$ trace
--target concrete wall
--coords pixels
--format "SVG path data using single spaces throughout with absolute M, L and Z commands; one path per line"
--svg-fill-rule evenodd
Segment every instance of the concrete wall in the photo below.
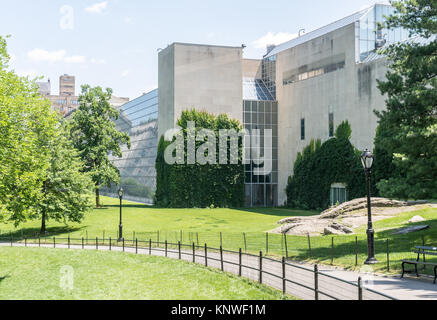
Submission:
M 279 203 L 283 204 L 286 200 L 285 190 L 288 178 L 292 173 L 297 154 L 313 139 L 320 139 L 325 142 L 329 137 L 329 113 L 334 112 L 334 123 L 335 129 L 343 120 L 348 120 L 352 128 L 352 137 L 351 141 L 358 149 L 372 148 L 378 120 L 372 110 L 382 110 L 385 106 L 384 99 L 380 94 L 376 86 L 376 79 L 384 78 L 387 67 L 386 59 L 378 60 L 368 64 L 355 64 L 355 24 L 347 26 L 308 42 L 282 52 L 277 55 L 277 97 L 279 105 Z M 344 59 L 346 64 L 344 68 L 336 71 L 305 80 L 283 85 L 283 79 L 294 73 L 335 62 Z M 305 118 L 306 139 L 301 141 L 301 118 Z
M 158 82 L 159 94 L 158 103 L 159 107 L 158 116 L 158 137 L 160 138 L 169 129 L 173 128 L 175 123 L 174 92 L 175 85 L 174 78 L 175 71 L 174 69 L 175 49 L 174 44 L 161 51 L 158 57 Z
M 243 59 L 242 63 L 243 69 L 243 78 L 250 78 L 261 79 L 262 77 L 262 60 L 252 59 Z
M 188 109 L 205 110 L 216 115 L 226 113 L 233 119 L 243 120 L 242 105 L 242 48 L 175 43 L 159 53 L 159 134 L 162 135 L 165 131 L 174 127 L 178 118 L 183 111 Z

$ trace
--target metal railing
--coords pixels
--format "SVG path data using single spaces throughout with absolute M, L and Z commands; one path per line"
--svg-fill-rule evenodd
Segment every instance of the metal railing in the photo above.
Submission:
M 282 291 L 283 295 L 287 294 L 308 300 L 397 300 L 393 297 L 364 286 L 362 279 L 358 278 L 357 282 L 351 282 L 320 271 L 317 264 L 313 269 L 290 262 L 284 257 L 278 260 L 264 256 L 262 251 L 258 255 L 243 253 L 242 248 L 238 251 L 226 250 L 221 246 L 217 248 L 210 247 L 206 244 L 200 246 L 193 242 L 190 246 L 179 241 L 176 243 L 167 241 L 163 242 L 148 240 L 126 240 L 118 241 L 114 239 L 84 238 L 46 238 L 24 238 L 20 242 L 14 241 L 13 237 L 8 238 L 0 237 L 0 243 L 4 245 L 27 247 L 47 247 L 71 249 L 90 249 L 127 252 L 139 254 L 145 254 L 177 259 L 191 262 L 214 268 L 256 281 Z

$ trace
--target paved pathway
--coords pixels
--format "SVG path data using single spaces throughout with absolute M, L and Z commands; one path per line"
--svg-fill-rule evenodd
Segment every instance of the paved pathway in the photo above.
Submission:
M 379 292 L 397 299 L 406 300 L 437 300 L 437 286 L 430 281 L 421 281 L 414 279 L 400 279 L 400 277 L 385 277 L 335 269 L 328 267 L 319 267 L 319 300 L 326 300 L 338 299 L 345 300 L 357 300 L 359 295 L 357 285 L 358 277 L 363 277 L 365 287 L 369 286 L 369 290 L 363 289 L 363 300 L 379 300 L 388 298 L 378 294 Z M 297 262 L 286 263 L 286 278 L 290 280 L 286 285 L 286 291 L 291 295 L 307 300 L 315 300 L 314 283 L 314 266 Z M 282 262 L 272 259 L 262 258 L 262 283 L 279 290 L 283 290 L 282 271 Z M 241 275 L 255 281 L 260 281 L 259 267 L 260 263 L 259 257 L 243 254 Z M 209 267 L 222 269 L 219 250 L 208 250 L 206 260 L 204 250 L 196 249 L 195 262 L 203 265 L 207 263 Z M 239 254 L 223 251 L 223 271 L 239 275 Z M 165 248 L 150 248 L 138 247 L 138 254 L 161 256 L 166 256 Z M 193 262 L 193 251 L 185 246 L 181 251 L 181 260 Z M 179 260 L 179 250 L 174 246 L 167 249 L 167 257 Z M 122 247 L 112 247 L 99 245 L 98 249 L 106 251 L 123 251 Z M 130 247 L 126 247 L 124 252 L 135 253 L 137 249 Z M 56 248 L 68 248 L 67 244 L 56 244 Z M 71 245 L 70 249 L 82 249 L 82 245 Z M 96 250 L 95 245 L 88 245 L 83 249 Z M 53 244 L 41 244 L 41 247 L 53 248 Z M 24 247 L 24 243 L 14 243 L 13 246 Z M 38 244 L 27 244 L 28 247 L 38 247 Z M 10 246 L 10 243 L 0 243 L 0 246 Z

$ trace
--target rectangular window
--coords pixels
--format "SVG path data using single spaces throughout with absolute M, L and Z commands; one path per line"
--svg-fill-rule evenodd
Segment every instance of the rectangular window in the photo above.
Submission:
M 334 137 L 334 113 L 329 113 L 329 137 Z
M 305 140 L 305 118 L 302 118 L 301 121 L 301 139 L 302 141 Z

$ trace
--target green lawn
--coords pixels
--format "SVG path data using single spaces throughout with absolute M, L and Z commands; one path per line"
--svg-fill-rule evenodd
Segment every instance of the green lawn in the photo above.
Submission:
M 262 253 L 279 257 L 287 254 L 292 259 L 338 265 L 352 269 L 359 269 L 367 257 L 367 244 L 365 227 L 356 230 L 358 238 L 357 247 L 354 242 L 357 235 L 328 237 L 311 237 L 311 251 L 310 253 L 307 237 L 295 236 L 287 236 L 287 246 L 281 235 L 269 234 L 267 239 L 266 232 L 278 227 L 277 222 L 284 217 L 319 214 L 314 212 L 286 209 L 266 208 L 254 209 L 160 209 L 133 203 L 125 202 L 123 212 L 124 236 L 129 242 L 133 239 L 176 242 L 181 240 L 186 244 L 199 243 L 218 248 L 222 244 L 225 249 L 237 250 L 241 248 L 253 253 Z M 415 257 L 412 253 L 414 246 L 422 244 L 422 235 L 426 245 L 437 245 L 437 209 L 427 209 L 414 212 L 401 214 L 395 218 L 377 222 L 374 226 L 376 231 L 376 255 L 380 263 L 374 267 L 376 271 L 387 272 L 387 239 L 389 240 L 390 262 L 390 271 L 399 272 L 401 259 Z M 81 224 L 70 224 L 67 228 L 64 224 L 48 222 L 50 237 L 67 237 L 68 232 L 74 238 L 88 237 L 90 242 L 109 238 L 116 239 L 117 235 L 119 214 L 118 199 L 102 198 L 106 208 L 93 210 Z M 394 231 L 408 224 L 408 220 L 415 215 L 422 215 L 431 227 L 426 231 L 403 236 L 392 235 Z M 8 238 L 10 231 L 14 237 L 37 235 L 40 222 L 28 222 L 16 230 L 12 225 L 0 225 L 0 231 Z M 355 249 L 358 253 L 358 265 L 355 264 Z M 334 250 L 331 249 L 334 238 Z
M 268 300 L 291 299 L 291 297 L 284 297 L 280 292 L 247 280 L 189 263 L 175 260 L 116 252 L 78 251 L 73 250 L 20 248 L 14 248 L 2 247 L 0 251 L 0 300 L 82 300 L 190 300 Z M 66 266 L 73 268 L 73 282 L 63 281 L 61 269 Z M 72 291 L 64 284 L 72 284 Z

